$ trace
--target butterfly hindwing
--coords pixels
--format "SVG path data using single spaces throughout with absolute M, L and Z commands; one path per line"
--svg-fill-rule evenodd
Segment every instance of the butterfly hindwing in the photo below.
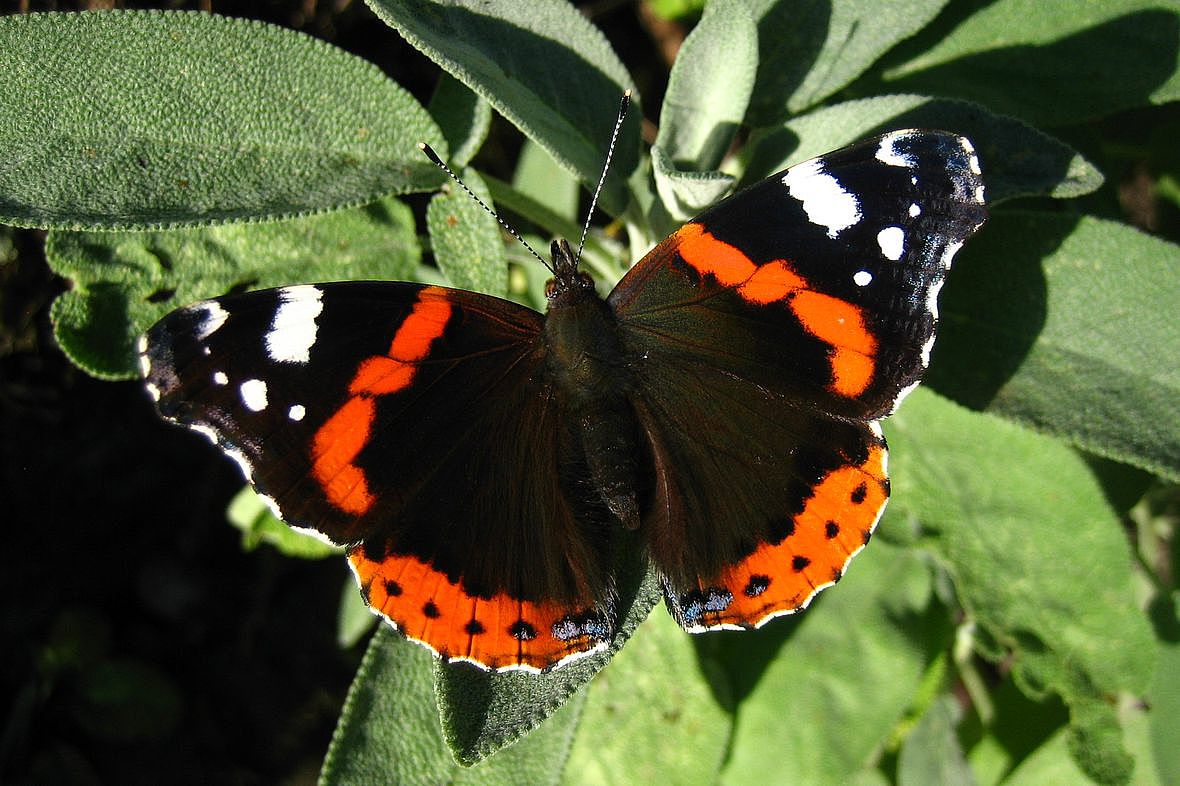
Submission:
M 541 315 L 514 304 L 469 292 L 393 282 L 350 282 L 285 288 L 224 297 L 173 312 L 148 332 L 142 357 L 147 381 L 163 415 L 207 434 L 242 465 L 256 490 L 272 501 L 284 520 L 350 546 L 349 558 L 368 602 L 402 631 L 451 659 L 470 659 L 490 668 L 543 668 L 604 645 L 613 629 L 606 526 L 594 526 L 605 515 L 576 493 L 554 468 L 566 464 L 576 473 L 581 463 L 563 438 L 562 422 L 539 371 Z
M 875 421 L 890 413 L 927 368 L 937 320 L 936 299 L 955 251 L 984 220 L 982 182 L 976 157 L 967 140 L 944 132 L 901 130 L 787 169 L 712 207 L 660 244 L 633 268 L 610 295 L 627 355 L 636 364 L 634 406 L 655 458 L 656 483 L 647 519 L 653 561 L 664 576 L 669 607 L 685 628 L 749 627 L 804 606 L 818 590 L 836 580 L 874 528 L 888 497 L 885 442 Z

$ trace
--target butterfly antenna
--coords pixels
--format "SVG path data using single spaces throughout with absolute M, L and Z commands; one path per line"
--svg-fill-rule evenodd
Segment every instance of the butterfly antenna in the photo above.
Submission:
M 621 100 L 618 115 L 612 133 L 603 169 L 593 195 L 574 260 L 580 260 L 592 218 L 610 166 L 619 133 L 630 104 L 631 89 L 626 89 Z
M 486 211 L 513 237 L 518 241 L 551 272 L 554 272 L 552 265 L 535 251 L 514 228 L 507 223 L 503 218 L 477 196 L 472 191 L 442 160 L 430 146 L 424 142 L 419 142 L 418 147 L 434 164 L 440 168 L 453 180 L 476 202 Z

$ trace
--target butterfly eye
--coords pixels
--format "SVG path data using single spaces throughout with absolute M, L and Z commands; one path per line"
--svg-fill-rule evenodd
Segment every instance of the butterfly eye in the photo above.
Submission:
M 556 283 L 555 279 L 549 279 L 545 285 L 545 294 L 546 298 L 552 298 L 556 290 Z

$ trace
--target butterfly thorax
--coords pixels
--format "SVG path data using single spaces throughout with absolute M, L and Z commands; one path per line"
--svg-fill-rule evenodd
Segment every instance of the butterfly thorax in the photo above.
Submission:
M 547 377 L 563 415 L 563 423 L 569 430 L 573 454 L 585 463 L 589 482 L 613 518 L 629 530 L 640 526 L 636 487 L 636 418 L 626 395 L 628 375 L 614 317 L 606 302 L 599 296 L 590 277 L 577 270 L 577 264 L 566 241 L 553 242 L 555 277 L 547 287 L 548 309 L 544 332 Z

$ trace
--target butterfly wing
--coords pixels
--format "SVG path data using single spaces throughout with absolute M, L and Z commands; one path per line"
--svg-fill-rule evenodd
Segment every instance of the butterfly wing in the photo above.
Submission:
M 345 545 L 367 603 L 404 633 L 451 660 L 468 660 L 492 669 L 543 669 L 603 646 L 613 631 L 612 592 L 605 565 L 606 515 L 571 487 L 579 471 L 550 391 L 538 372 L 545 356 L 539 340 L 543 317 L 521 306 L 469 292 L 394 282 L 348 282 L 254 292 L 215 299 L 174 312 L 148 331 L 142 353 L 145 379 L 162 415 L 206 434 L 241 464 L 251 483 L 287 521 Z
M 885 442 L 875 421 L 891 412 L 927 367 L 937 321 L 936 298 L 955 252 L 984 221 L 983 188 L 977 158 L 967 140 L 941 131 L 898 131 L 800 164 L 716 205 L 664 241 L 634 267 L 610 295 L 626 351 L 635 368 L 634 406 L 655 460 L 655 489 L 645 521 L 653 560 L 664 576 L 669 607 L 687 630 L 757 626 L 773 616 L 797 610 L 838 577 L 872 532 L 888 498 Z

